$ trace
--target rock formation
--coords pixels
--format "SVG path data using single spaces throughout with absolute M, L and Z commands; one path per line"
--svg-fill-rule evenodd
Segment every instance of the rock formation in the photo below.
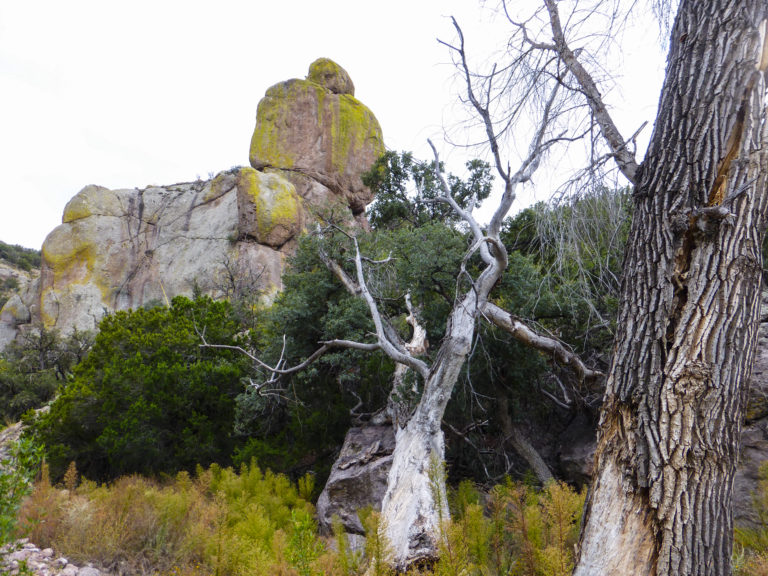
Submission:
M 40 280 L 7 302 L 0 312 L 0 350 L 23 330 L 38 324 L 64 332 L 95 329 L 106 311 L 139 307 L 154 302 L 164 302 L 176 295 L 191 295 L 195 287 L 216 297 L 229 295 L 228 280 L 233 273 L 251 277 L 254 288 L 269 294 L 280 288 L 280 278 L 286 256 L 295 248 L 297 235 L 311 222 L 323 217 L 366 225 L 363 209 L 373 198 L 360 177 L 384 151 L 381 129 L 373 114 L 354 97 L 354 85 L 345 70 L 326 58 L 312 63 L 307 80 L 292 79 L 269 88 L 259 105 L 250 153 L 251 166 L 222 172 L 210 180 L 140 189 L 111 190 L 97 186 L 87 186 L 71 199 L 64 211 L 62 224 L 50 233 L 43 244 Z
M 392 455 L 395 445 L 395 433 L 392 424 L 352 427 L 347 434 L 339 455 L 333 466 L 328 480 L 317 502 L 317 515 L 320 529 L 330 534 L 334 516 L 338 516 L 346 532 L 353 534 L 364 535 L 364 529 L 358 515 L 358 511 L 368 506 L 379 509 L 386 490 L 388 475 L 392 462 Z

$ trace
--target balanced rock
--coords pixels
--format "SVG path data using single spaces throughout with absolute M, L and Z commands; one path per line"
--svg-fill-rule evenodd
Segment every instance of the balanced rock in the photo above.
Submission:
M 354 96 L 354 85 L 346 70 L 328 58 L 319 58 L 310 65 L 309 72 L 307 78 L 308 81 L 321 85 L 335 94 L 345 94 L 350 96 Z
M 253 285 L 246 287 L 269 298 L 280 289 L 284 260 L 296 247 L 296 238 L 311 222 L 332 217 L 333 221 L 367 227 L 363 210 L 373 195 L 360 178 L 384 151 L 381 130 L 373 114 L 354 97 L 354 86 L 346 71 L 329 59 L 320 59 L 311 64 L 307 80 L 287 80 L 270 88 L 258 107 L 257 122 L 250 149 L 251 168 L 238 168 L 222 172 L 210 180 L 163 186 L 114 190 L 92 185 L 84 188 L 66 204 L 61 224 L 50 233 L 43 244 L 40 277 L 21 282 L 19 295 L 10 298 L 0 312 L 0 349 L 38 323 L 63 333 L 95 329 L 106 312 L 168 302 L 172 297 L 201 291 L 215 297 L 232 297 L 231 277 L 250 278 Z
M 269 88 L 258 106 L 256 125 L 251 142 L 250 163 L 256 169 L 274 168 L 299 172 L 317 181 L 334 193 L 344 197 L 353 214 L 359 214 L 373 198 L 371 191 L 362 183 L 361 176 L 385 150 L 380 126 L 372 112 L 353 96 L 354 87 L 346 71 L 330 60 L 321 59 L 312 64 L 309 75 L 305 80 L 295 79 L 282 82 Z

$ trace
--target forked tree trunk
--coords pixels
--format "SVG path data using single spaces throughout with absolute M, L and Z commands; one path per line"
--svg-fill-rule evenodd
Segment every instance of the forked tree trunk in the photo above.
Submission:
M 404 570 L 414 562 L 435 559 L 438 547 L 439 522 L 449 518 L 443 475 L 434 467 L 443 466 L 444 440 L 441 424 L 445 410 L 462 367 L 470 350 L 475 328 L 475 299 L 471 293 L 454 309 L 449 321 L 447 333 L 425 383 L 422 398 L 405 426 L 396 430 L 396 443 L 388 479 L 387 490 L 383 499 L 381 517 L 392 553 L 391 563 L 399 570 Z
M 667 72 L 654 133 L 637 181 L 633 221 L 627 250 L 618 329 L 601 420 L 595 479 L 587 505 L 576 575 L 729 575 L 732 547 L 731 497 L 746 386 L 752 363 L 759 308 L 761 253 L 767 196 L 768 154 L 765 114 L 766 26 L 767 0 L 682 0 L 673 30 Z

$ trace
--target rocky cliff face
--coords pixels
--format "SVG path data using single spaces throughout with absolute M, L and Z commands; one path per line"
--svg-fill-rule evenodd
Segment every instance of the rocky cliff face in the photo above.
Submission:
M 222 172 L 210 180 L 140 189 L 111 190 L 97 186 L 87 186 L 71 199 L 64 211 L 61 225 L 50 233 L 43 244 L 41 277 L 7 302 L 0 312 L 0 349 L 24 330 L 38 323 L 64 332 L 94 329 L 107 311 L 139 307 L 155 301 L 163 302 L 178 294 L 189 295 L 197 288 L 216 297 L 229 295 L 233 276 L 250 279 L 252 287 L 268 294 L 280 288 L 280 278 L 286 255 L 293 251 L 297 236 L 312 222 L 331 213 L 335 219 L 366 226 L 363 210 L 373 198 L 360 177 L 384 151 L 381 128 L 371 112 L 354 97 L 354 85 L 345 70 L 326 58 L 313 63 L 305 80 L 290 80 L 271 87 L 259 104 L 250 153 L 251 166 Z

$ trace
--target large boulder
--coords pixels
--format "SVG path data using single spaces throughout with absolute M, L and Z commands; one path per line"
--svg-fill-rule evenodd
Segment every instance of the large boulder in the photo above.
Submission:
M 259 172 L 251 168 L 242 168 L 238 180 L 238 204 L 239 220 L 238 229 L 241 237 L 250 236 L 258 242 L 278 249 L 301 231 L 302 217 L 300 199 L 293 184 L 278 174 Z
M 258 213 L 251 202 L 240 202 L 240 196 L 251 198 L 250 179 L 236 170 L 221 173 L 211 180 L 142 189 L 111 190 L 95 186 L 87 186 L 71 200 L 65 209 L 62 225 L 52 231 L 43 244 L 38 316 L 45 326 L 59 328 L 64 332 L 95 328 L 105 311 L 133 308 L 156 302 L 165 302 L 176 295 L 191 295 L 197 288 L 215 296 L 224 296 L 227 272 L 233 269 L 258 271 L 259 284 L 253 290 L 268 290 L 279 283 L 285 254 L 278 249 L 300 231 L 297 225 L 286 225 L 287 220 L 271 216 L 276 226 L 253 237 L 240 233 L 241 209 Z M 293 186 L 283 179 L 273 178 L 273 187 L 289 189 Z M 293 220 L 299 211 L 298 198 L 293 196 Z
M 353 96 L 354 87 L 346 72 L 330 60 L 321 59 L 312 64 L 308 78 L 304 80 L 295 79 L 282 82 L 269 88 L 258 106 L 256 124 L 251 142 L 250 163 L 256 169 L 275 168 L 300 172 L 319 182 L 335 194 L 344 197 L 353 214 L 359 214 L 373 198 L 371 191 L 362 183 L 361 176 L 385 150 L 380 126 L 372 112 Z
M 330 532 L 334 516 L 338 516 L 346 532 L 353 534 L 364 535 L 364 529 L 358 516 L 359 511 L 369 505 L 379 511 L 385 492 L 395 444 L 395 435 L 392 425 L 371 425 L 351 428 L 347 434 L 340 453 L 333 466 L 327 483 L 317 502 L 317 514 L 320 527 L 326 533 Z

